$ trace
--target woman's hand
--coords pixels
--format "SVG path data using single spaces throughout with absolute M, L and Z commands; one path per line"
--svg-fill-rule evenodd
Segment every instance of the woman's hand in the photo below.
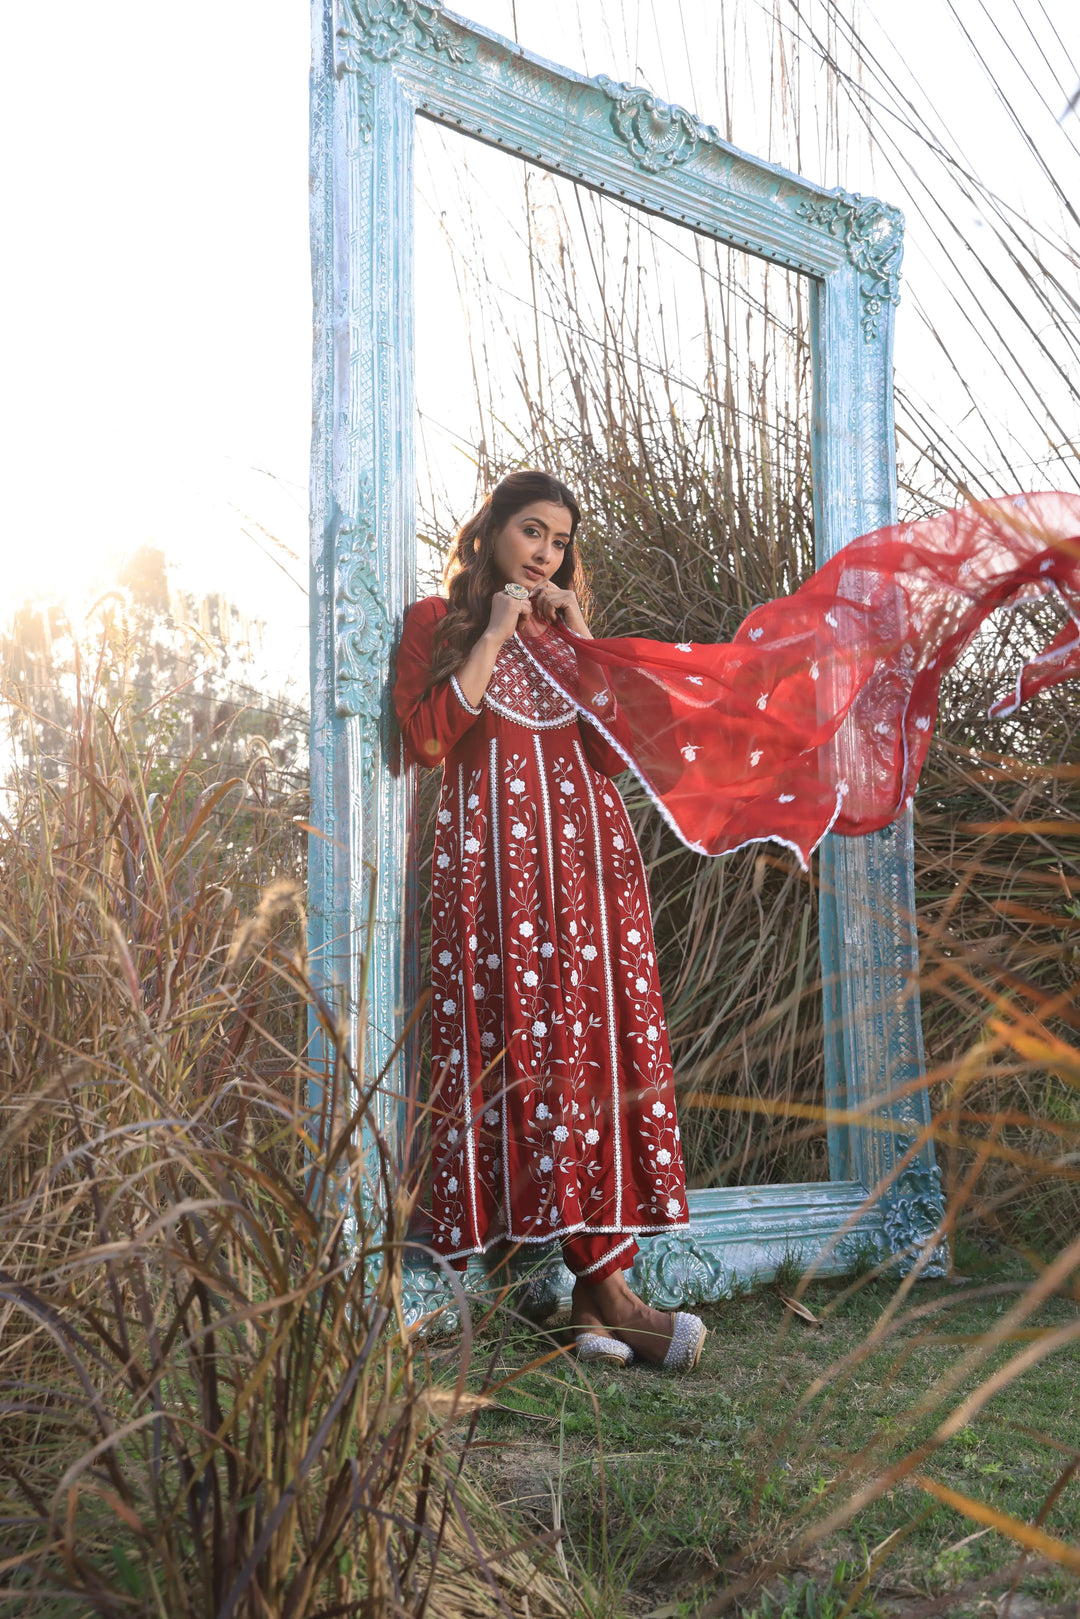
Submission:
M 538 617 L 552 623 L 557 616 L 561 616 L 567 627 L 576 634 L 585 638 L 591 637 L 575 593 L 570 590 L 562 590 L 548 581 L 532 590 L 530 597 Z
M 508 596 L 505 592 L 499 591 L 492 596 L 489 623 L 484 633 L 487 638 L 499 646 L 503 644 L 516 632 L 519 622 L 532 616 L 534 607 L 529 599 L 519 599 Z

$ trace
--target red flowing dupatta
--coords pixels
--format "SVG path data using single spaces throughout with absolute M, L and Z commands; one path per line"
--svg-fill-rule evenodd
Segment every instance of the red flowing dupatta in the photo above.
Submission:
M 794 850 L 804 866 L 826 832 L 860 835 L 887 825 L 911 799 L 929 746 L 942 676 L 959 658 L 978 627 L 993 610 L 1053 590 L 1068 611 L 1065 625 L 1043 653 L 1021 669 L 1014 692 L 991 706 L 990 717 L 1007 714 L 1043 688 L 1080 674 L 1080 495 L 1041 493 L 1007 497 L 876 531 L 849 543 L 795 592 L 751 611 L 729 644 L 670 644 L 637 638 L 581 640 L 559 623 L 549 633 L 519 631 L 525 650 L 542 672 L 621 755 L 680 838 L 696 852 L 718 857 L 753 841 L 774 840 Z

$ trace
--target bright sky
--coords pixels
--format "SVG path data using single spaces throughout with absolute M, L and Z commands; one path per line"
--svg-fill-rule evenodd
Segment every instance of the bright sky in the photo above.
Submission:
M 8 5 L 0 22 L 0 140 L 9 162 L 2 197 L 7 248 L 0 266 L 0 352 L 3 356 L 0 614 L 27 594 L 83 592 L 140 543 L 160 543 L 174 563 L 177 583 L 200 593 L 217 590 L 272 624 L 285 673 L 304 679 L 311 315 L 307 204 L 308 14 L 303 0 L 189 0 L 182 6 L 54 0 L 50 7 Z M 1061 232 L 1061 206 L 1026 143 L 1025 132 L 1076 183 L 1080 118 L 1055 123 L 1080 78 L 1080 10 L 1073 0 L 865 0 L 856 14 L 870 46 L 921 88 L 904 152 L 920 164 L 919 136 L 942 119 L 974 169 L 1051 230 Z M 461 0 L 469 16 L 568 66 L 644 83 L 724 127 L 717 0 Z M 736 144 L 800 167 L 809 177 L 902 201 L 912 173 L 871 167 L 853 120 L 847 150 L 823 152 L 806 117 L 798 150 L 770 107 L 768 74 L 754 74 L 772 24 L 759 0 L 741 0 L 745 57 L 736 67 L 732 133 Z M 939 285 L 940 263 L 926 222 L 910 206 L 897 361 L 908 386 L 965 411 L 970 403 L 939 365 L 916 311 L 920 301 L 961 324 Z M 968 25 L 1009 82 L 1024 128 L 1014 127 L 957 31 Z M 1001 389 L 987 358 L 971 343 L 967 381 L 985 397 Z M 1038 458 L 1047 433 L 1028 424 L 1030 458 Z M 1005 48 L 1021 53 L 1029 84 Z

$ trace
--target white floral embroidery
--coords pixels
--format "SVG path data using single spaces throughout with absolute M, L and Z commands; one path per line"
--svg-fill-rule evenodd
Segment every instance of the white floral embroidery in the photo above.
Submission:
M 571 920 L 568 925 L 568 930 L 572 936 L 577 934 L 577 923 L 575 920 Z
M 666 1111 L 664 1103 L 659 1100 L 653 1103 L 651 1111 L 654 1117 L 660 1118 L 664 1116 Z
M 564 821 L 562 828 L 563 837 L 570 840 L 576 836 L 576 827 L 569 821 Z
M 758 697 L 756 705 L 760 711 L 764 711 L 767 705 L 768 699 L 768 693 L 762 692 Z
M 837 790 L 838 796 L 842 799 L 846 797 L 850 790 L 849 783 L 845 780 L 841 780 L 837 786 Z
M 454 957 L 449 950 L 444 950 L 440 952 L 438 959 L 441 966 L 450 966 Z
M 659 1029 L 654 1025 L 649 1025 L 646 1031 L 646 1039 L 651 1043 L 657 1042 L 659 1036 Z
M 629 930 L 627 936 L 629 942 L 636 945 L 641 942 L 641 933 L 635 928 Z
M 540 954 L 543 959 L 549 959 L 554 953 L 554 946 L 550 941 L 546 941 L 540 945 Z
M 520 778 L 515 778 L 509 783 L 510 790 L 516 794 L 520 794 L 524 792 L 525 788 L 525 782 Z
M 495 1036 L 491 1031 L 486 1031 L 481 1036 L 481 1046 L 488 1049 L 495 1044 Z
M 596 1145 L 599 1140 L 599 1131 L 595 1128 L 590 1128 L 585 1133 L 585 1140 L 588 1145 Z
M 569 1132 L 565 1125 L 560 1124 L 556 1126 L 553 1132 L 554 1139 L 561 1142 L 568 1138 Z
M 756 767 L 763 755 L 761 749 L 754 749 L 750 756 L 750 761 L 751 767 Z
M 791 794 L 780 794 L 777 800 L 781 803 L 789 803 L 794 801 L 795 795 Z
M 523 981 L 526 987 L 533 988 L 538 984 L 538 976 L 535 971 L 529 970 L 524 973 L 523 977 Z
M 825 622 L 829 624 L 833 629 L 837 628 L 838 622 L 834 613 L 831 610 L 825 614 Z
M 473 835 L 465 839 L 464 847 L 467 853 L 474 854 L 478 852 L 480 847 L 479 841 Z
M 638 994 L 644 994 L 648 988 L 648 982 L 644 977 L 638 976 L 635 981 L 635 988 Z
M 538 1119 L 545 1120 L 551 1116 L 547 1104 L 542 1102 L 537 1105 L 535 1112 Z
M 494 1109 L 489 1109 L 485 1113 L 485 1122 L 490 1126 L 495 1126 L 498 1122 L 498 1112 Z
M 460 1227 L 455 1225 L 452 1229 L 450 1235 L 450 1239 L 452 1246 L 456 1247 L 460 1243 L 461 1237 L 461 1231 Z
M 622 837 L 618 835 L 614 835 L 611 840 L 614 848 L 620 851 L 624 849 L 625 845 Z
M 456 1004 L 454 1000 L 450 999 L 444 999 L 442 1008 L 444 1016 L 452 1016 L 456 1009 Z
M 575 1020 L 572 1026 L 572 1031 L 575 1037 L 576 1038 L 580 1038 L 583 1031 L 583 1026 L 580 1020 Z M 577 1105 L 575 1102 L 574 1107 L 577 1112 Z
M 681 747 L 680 751 L 683 757 L 689 762 L 695 762 L 698 750 L 695 746 L 687 744 Z
M 597 953 L 597 948 L 590 944 L 582 947 L 582 955 L 585 960 L 590 961 L 596 959 Z
M 539 1169 L 544 1173 L 550 1173 L 554 1166 L 553 1160 L 550 1156 L 545 1154 L 539 1161 Z
M 450 823 L 452 818 L 450 811 L 446 809 L 440 809 L 438 816 L 438 820 L 441 825 L 446 825 Z
M 515 821 L 511 827 L 511 835 L 516 839 L 524 839 L 527 835 L 527 830 L 525 825 L 520 821 Z
M 703 685 L 702 677 L 694 676 L 688 676 L 687 679 L 688 683 L 693 684 L 699 687 Z
M 450 866 L 450 856 L 444 852 L 442 852 L 438 855 L 436 863 L 439 869 L 444 870 Z
M 605 708 L 609 700 L 609 694 L 606 690 L 596 693 L 592 700 L 593 706 L 597 708 Z
M 457 1191 L 459 1182 L 456 1177 L 452 1176 L 448 1179 L 446 1188 L 447 1192 L 451 1194 Z
M 674 1219 L 681 1211 L 681 1204 L 678 1198 L 670 1197 L 667 1203 L 667 1214 Z
M 692 645 L 689 643 L 677 643 L 675 649 L 683 653 L 690 653 L 692 650 Z
M 915 726 L 917 730 L 925 732 L 930 728 L 930 718 L 927 716 L 918 716 L 915 721 Z
M 671 1162 L 671 1154 L 669 1150 L 665 1148 L 660 1148 L 656 1154 L 656 1160 L 660 1165 L 665 1166 Z
M 476 810 L 479 806 L 479 798 L 477 794 L 473 793 L 469 795 L 467 802 L 467 807 L 471 810 Z
M 454 1145 L 458 1142 L 459 1133 L 456 1128 L 450 1128 L 447 1133 L 448 1141 L 450 1145 Z
M 759 626 L 749 631 L 749 638 L 753 641 L 760 639 L 764 632 L 762 627 Z
M 543 1038 L 547 1033 L 547 1025 L 541 1020 L 535 1020 L 532 1025 L 532 1034 L 538 1038 Z
M 561 793 L 565 796 L 572 796 L 574 790 L 572 782 L 568 780 L 564 780 L 559 784 Z
M 451 1050 L 449 1059 L 451 1066 L 456 1066 L 460 1064 L 461 1060 L 461 1053 L 459 1049 L 455 1048 Z
M 494 970 L 500 966 L 500 957 L 494 953 L 489 953 L 485 959 L 485 963 L 489 970 Z
M 484 998 L 486 992 L 483 984 L 477 982 L 473 984 L 473 991 L 474 999 L 478 1001 Z
M 477 935 L 474 933 L 469 936 L 468 943 L 469 949 L 473 951 L 477 950 L 478 942 Z
M 519 924 L 518 932 L 521 936 L 527 938 L 531 937 L 534 932 L 534 928 L 532 923 L 528 921 L 524 921 Z

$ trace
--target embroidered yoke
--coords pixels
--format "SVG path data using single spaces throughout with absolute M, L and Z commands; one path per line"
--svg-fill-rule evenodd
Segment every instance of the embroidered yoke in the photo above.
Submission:
M 432 1075 L 437 1097 L 433 1200 L 434 1247 L 459 1266 L 497 1240 L 531 1243 L 562 1239 L 572 1270 L 598 1274 L 632 1261 L 635 1235 L 688 1221 L 669 1046 L 658 980 L 645 870 L 624 806 L 610 777 L 625 768 L 623 761 L 552 684 L 513 637 L 502 647 L 481 706 L 471 706 L 454 677 L 426 693 L 434 628 L 447 609 L 442 598 L 427 598 L 409 611 L 398 655 L 395 702 L 407 753 L 417 763 L 443 766 L 432 884 Z M 589 702 L 617 726 L 613 696 L 591 690 Z M 551 636 L 550 658 L 576 662 L 574 647 Z

